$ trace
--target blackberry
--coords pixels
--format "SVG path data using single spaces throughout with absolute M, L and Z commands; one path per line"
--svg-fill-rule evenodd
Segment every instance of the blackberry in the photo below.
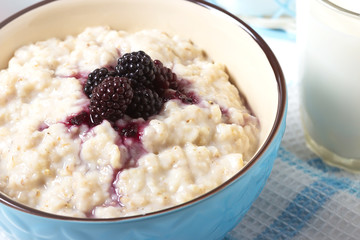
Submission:
M 123 128 L 122 128 L 120 133 L 122 137 L 123 136 L 128 138 L 133 137 L 131 138 L 137 137 L 139 132 L 138 125 L 135 123 L 131 123 L 127 125 Z
M 86 95 L 90 98 L 91 98 L 92 93 L 93 89 L 97 86 L 106 78 L 110 76 L 115 76 L 116 74 L 116 72 L 112 71 L 110 71 L 106 68 L 98 68 L 91 72 L 88 76 L 86 83 L 84 87 L 84 91 Z
M 155 68 L 156 66 L 154 85 L 155 88 L 158 93 L 162 93 L 167 89 L 172 89 L 176 90 L 178 87 L 177 75 L 176 74 L 172 72 L 172 70 L 164 66 L 163 66 L 162 62 L 158 60 L 154 60 Z
M 133 52 L 124 54 L 121 58 L 118 59 L 118 64 L 115 69 L 119 76 L 130 78 L 133 88 L 140 88 L 142 85 L 148 88 L 153 88 L 153 82 L 155 78 L 155 66 L 150 56 L 148 56 L 144 51 L 139 51 L 137 52 Z
M 111 76 L 106 78 L 93 90 L 91 98 L 90 103 L 89 109 L 92 122 L 96 124 L 100 123 L 104 119 L 111 121 L 115 121 L 121 118 L 124 114 L 128 106 L 131 102 L 133 97 L 133 90 L 130 84 L 129 79 L 122 77 L 114 76 L 116 77 Z
M 137 118 L 141 117 L 145 119 L 145 120 L 151 116 L 157 114 L 161 109 L 163 105 L 163 101 L 161 97 L 154 91 L 148 88 L 139 88 L 134 90 L 134 96 L 126 112 L 126 114 L 133 118 Z

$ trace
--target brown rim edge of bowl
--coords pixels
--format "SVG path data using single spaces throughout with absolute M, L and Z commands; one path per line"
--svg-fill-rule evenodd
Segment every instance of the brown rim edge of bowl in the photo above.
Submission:
M 27 7 L 17 12 L 6 18 L 2 21 L 0 23 L 0 29 L 2 28 L 9 23 L 15 19 L 28 12 L 34 9 L 49 3 L 52 2 L 57 1 L 59 0 L 43 0 L 39 2 L 38 2 Z
M 279 62 L 270 48 L 260 35 L 247 24 L 236 16 L 218 6 L 202 0 L 181 0 L 194 3 L 210 10 L 215 10 L 220 12 L 235 20 L 237 25 L 241 28 L 253 38 L 261 48 L 265 54 L 272 68 L 275 75 L 278 87 L 279 96 L 278 97 L 278 107 L 274 124 L 269 135 L 260 149 L 242 169 L 232 177 L 222 184 L 208 192 L 187 202 L 168 208 L 157 211 L 134 216 L 111 218 L 87 218 L 71 217 L 53 214 L 41 211 L 22 204 L 12 199 L 0 192 L 0 202 L 10 207 L 20 211 L 34 215 L 53 219 L 88 222 L 111 222 L 135 219 L 153 216 L 176 210 L 200 201 L 222 190 L 246 172 L 249 168 L 255 164 L 268 147 L 278 132 L 284 116 L 286 107 L 287 95 L 285 79 Z M 52 2 L 58 1 L 60 0 L 43 0 L 20 11 L 7 18 L 0 23 L 0 29 L 16 18 L 34 9 Z
M 337 12 L 338 13 L 347 15 L 352 17 L 359 18 L 360 16 L 360 12 L 356 12 L 346 8 L 340 6 L 328 0 L 320 0 L 323 5 Z

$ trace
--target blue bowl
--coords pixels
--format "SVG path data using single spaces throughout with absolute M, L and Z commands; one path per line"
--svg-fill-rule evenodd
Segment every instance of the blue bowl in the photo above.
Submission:
M 206 49 L 211 58 L 226 64 L 230 75 L 260 120 L 261 126 L 261 145 L 255 155 L 247 165 L 233 177 L 215 189 L 195 199 L 177 206 L 143 215 L 110 219 L 86 219 L 54 215 L 30 208 L 19 203 L 0 193 L 0 227 L 9 239 L 60 239 L 88 240 L 97 239 L 170 239 L 174 240 L 179 239 L 223 239 L 226 234 L 240 222 L 262 190 L 270 174 L 285 128 L 287 101 L 285 81 L 279 64 L 271 50 L 261 37 L 245 23 L 226 11 L 204 1 L 172 0 L 149 0 L 93 0 L 59 1 L 48 0 L 32 6 L 16 14 L 0 23 L 0 50 L 2 54 L 0 61 L 0 68 L 5 67 L 15 49 L 26 43 L 51 37 L 61 37 L 79 32 L 86 26 L 104 24 L 123 30 L 134 30 L 146 28 L 158 28 L 168 32 L 191 38 L 198 45 Z M 99 14 L 100 10 L 107 14 Z

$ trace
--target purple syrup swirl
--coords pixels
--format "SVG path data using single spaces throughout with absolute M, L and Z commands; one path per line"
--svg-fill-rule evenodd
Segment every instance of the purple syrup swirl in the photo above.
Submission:
M 43 123 L 40 124 L 38 128 L 38 131 L 42 132 L 43 131 L 48 128 L 49 128 L 49 124 L 48 126 L 47 124 L 43 122 Z
M 64 122 L 65 126 L 66 126 L 69 128 L 73 127 L 71 126 L 76 126 L 85 125 L 91 128 L 95 126 L 94 122 L 93 122 L 90 114 L 89 111 L 85 110 L 82 110 L 81 112 L 75 115 L 69 116 Z
M 76 73 L 72 75 L 68 76 L 71 77 L 73 77 L 80 80 L 81 79 L 87 79 L 87 78 L 89 74 L 89 72 L 80 72 Z
M 121 123 L 111 123 L 112 128 L 117 132 L 119 137 L 116 143 L 119 147 L 124 146 L 127 150 L 122 151 L 123 165 L 120 169 L 113 169 L 113 176 L 109 190 L 109 193 L 111 197 L 111 202 L 103 206 L 122 206 L 121 200 L 121 194 L 118 190 L 116 186 L 119 176 L 123 170 L 135 167 L 137 166 L 137 162 L 140 157 L 147 153 L 142 144 L 141 139 L 143 132 L 144 128 L 147 126 L 149 121 L 147 121 L 140 119 L 135 120 L 131 119 L 123 120 L 122 119 Z M 63 123 L 68 129 L 72 128 L 72 127 L 84 125 L 88 127 L 90 132 L 97 124 L 92 121 L 91 114 L 85 109 L 78 113 L 79 114 L 69 116 Z M 89 218 L 94 217 L 93 210 L 85 214 Z
M 142 156 L 147 153 L 139 139 L 138 141 L 136 137 L 133 141 L 125 141 L 125 145 L 127 149 L 127 153 L 125 159 L 124 166 L 119 169 L 114 169 L 112 182 L 109 189 L 109 193 L 111 197 L 112 201 L 109 206 L 113 205 L 122 206 L 121 199 L 122 196 L 121 193 L 117 187 L 117 183 L 122 172 L 127 169 L 137 167 L 138 161 L 141 157 Z M 126 138 L 128 137 L 124 137 L 125 139 L 123 140 L 130 140 Z

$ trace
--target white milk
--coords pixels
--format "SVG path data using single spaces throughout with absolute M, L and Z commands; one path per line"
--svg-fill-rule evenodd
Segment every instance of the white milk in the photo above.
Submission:
M 298 46 L 300 61 L 300 70 L 302 98 L 302 117 L 308 144 L 312 150 L 325 160 L 331 164 L 344 167 L 355 171 L 360 170 L 360 16 L 342 12 L 338 9 L 321 0 L 297 0 Z M 354 12 L 360 12 L 360 0 L 332 0 L 333 3 Z

